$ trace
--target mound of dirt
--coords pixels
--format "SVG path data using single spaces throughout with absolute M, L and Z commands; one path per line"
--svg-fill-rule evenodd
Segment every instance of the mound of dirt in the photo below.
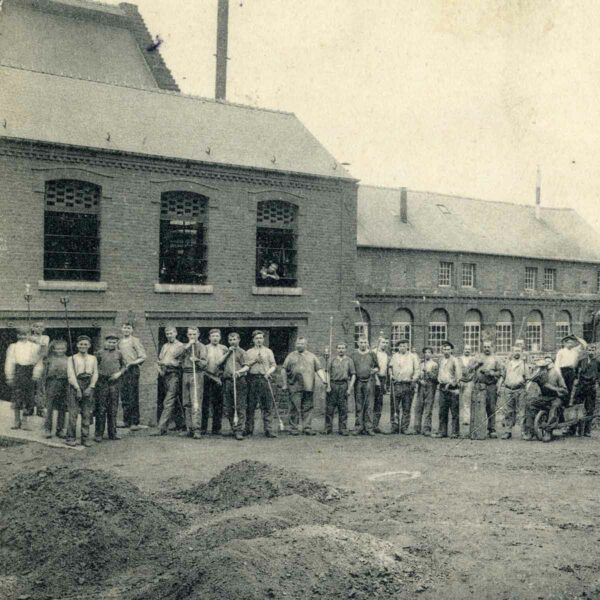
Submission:
M 340 491 L 324 483 L 302 477 L 290 471 L 254 460 L 245 460 L 230 465 L 210 480 L 196 485 L 175 495 L 186 501 L 206 506 L 209 511 L 223 511 L 263 502 L 279 497 L 295 494 L 324 503 L 340 499 L 342 495 Z
M 255 600 L 269 598 L 305 599 L 310 598 L 346 599 L 387 598 L 413 598 L 416 592 L 427 589 L 429 582 L 419 568 L 415 558 L 385 542 L 366 534 L 360 534 L 330 526 L 304 526 L 276 532 L 272 536 L 231 542 L 197 558 L 186 571 L 176 573 L 151 588 L 140 591 L 137 599 L 146 598 L 206 600 L 233 598 L 241 600 Z
M 148 498 L 135 486 L 106 472 L 61 466 L 48 468 L 14 477 L 0 492 L 0 576 L 18 575 L 22 590 L 28 590 L 31 596 L 66 597 L 69 591 L 82 591 L 87 586 L 100 586 L 109 574 L 150 558 L 162 552 L 165 543 L 184 523 L 182 516 L 166 510 Z

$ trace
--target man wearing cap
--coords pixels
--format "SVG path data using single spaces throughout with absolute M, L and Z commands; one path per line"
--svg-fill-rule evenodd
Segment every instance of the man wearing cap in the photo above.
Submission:
M 282 390 L 289 390 L 290 396 L 290 409 L 289 422 L 291 435 L 299 435 L 301 431 L 306 435 L 316 435 L 312 428 L 312 414 L 314 403 L 313 399 L 315 380 L 315 373 L 321 380 L 327 386 L 325 375 L 317 357 L 306 349 L 307 339 L 301 335 L 296 341 L 296 349 L 287 356 L 283 365 L 285 372 L 283 379 Z
M 98 364 L 98 377 L 95 414 L 95 439 L 97 443 L 101 442 L 106 428 L 109 440 L 118 440 L 116 429 L 116 422 L 120 389 L 120 380 L 125 368 L 125 362 L 121 353 L 117 348 L 120 335 L 115 331 L 109 331 L 105 337 L 104 349 L 96 353 Z
M 502 372 L 503 367 L 498 358 L 494 355 L 491 341 L 485 341 L 483 344 L 483 353 L 479 358 L 479 366 L 476 370 L 474 377 L 474 387 L 476 387 L 481 391 L 485 391 L 488 436 L 491 438 L 497 438 L 496 427 L 496 415 L 497 391 L 498 381 Z
M 209 416 L 212 410 L 212 435 L 220 435 L 222 426 L 223 402 L 223 387 L 220 379 L 221 367 L 224 357 L 227 352 L 228 348 L 221 343 L 221 333 L 219 329 L 211 329 L 209 333 L 209 343 L 206 347 L 207 357 L 207 361 L 206 372 L 204 380 L 204 393 L 202 405 L 201 432 L 207 434 Z
M 528 365 L 521 354 L 521 348 L 515 345 L 512 350 L 512 353 L 502 371 L 502 375 L 501 379 L 502 383 L 501 407 L 500 411 L 503 417 L 502 422 L 503 430 L 502 439 L 510 439 L 512 436 L 512 430 L 516 422 L 517 414 L 522 404 L 522 398 L 526 383 L 530 376 Z
M 123 417 L 125 427 L 129 427 L 131 431 L 137 431 L 139 428 L 139 388 L 140 366 L 146 361 L 146 352 L 139 338 L 133 335 L 134 328 L 132 322 L 127 322 L 122 325 L 121 330 L 122 336 L 119 342 L 118 347 L 125 361 L 126 369 L 122 377 L 121 399 L 123 408 Z
M 461 379 L 459 385 L 459 411 L 462 424 L 466 426 L 470 425 L 470 411 L 473 388 L 473 381 L 477 365 L 477 361 L 472 354 L 472 347 L 468 344 L 464 344 L 463 353 L 459 358 L 461 369 Z
M 351 358 L 355 367 L 356 375 L 356 382 L 354 387 L 355 403 L 355 427 L 353 433 L 355 435 L 365 435 L 374 436 L 372 414 L 373 408 L 374 392 L 379 371 L 379 367 L 375 353 L 370 350 L 368 340 L 364 335 L 358 338 L 358 349 L 352 354 Z
M 431 430 L 432 412 L 437 385 L 439 364 L 433 359 L 433 348 L 427 346 L 422 349 L 423 359 L 420 366 L 419 388 L 417 394 L 414 412 L 414 433 L 418 434 L 422 433 L 425 437 L 431 435 Z
M 392 433 L 399 433 L 406 434 L 409 428 L 412 402 L 415 389 L 420 377 L 420 364 L 417 356 L 409 351 L 409 343 L 407 339 L 400 339 L 397 344 L 397 351 L 392 356 L 389 363 L 390 376 L 390 382 L 393 387 L 393 410 L 391 418 Z M 400 408 L 402 412 L 401 420 L 399 416 Z
M 451 414 L 451 433 L 450 437 L 455 438 L 459 437 L 459 384 L 461 377 L 461 371 L 460 364 L 456 358 L 452 354 L 454 347 L 451 342 L 447 341 L 442 343 L 442 357 L 440 361 L 438 375 L 439 397 L 439 423 L 438 432 L 431 437 L 442 438 L 448 437 L 448 421 L 449 411 Z
M 334 414 L 337 408 L 338 416 L 338 431 L 341 436 L 348 436 L 347 425 L 348 399 L 352 392 L 356 378 L 356 374 L 354 365 L 352 361 L 346 354 L 347 346 L 343 342 L 337 344 L 337 356 L 331 359 L 328 367 L 329 371 L 329 381 L 327 397 L 325 425 L 325 433 L 330 435 L 333 431 L 333 424 Z
M 199 331 L 197 327 L 193 326 L 187 328 L 187 334 L 188 342 L 185 346 L 182 356 L 182 399 L 185 415 L 186 431 L 181 435 L 201 439 L 201 408 L 203 399 L 204 383 L 204 370 L 207 364 L 207 357 L 206 346 L 198 341 Z
M 177 330 L 175 326 L 168 324 L 165 328 L 165 335 L 167 340 L 160 350 L 157 363 L 160 375 L 163 379 L 165 394 L 163 402 L 163 407 L 157 428 L 159 435 L 166 435 L 168 430 L 169 423 L 173 418 L 177 400 L 180 396 L 181 374 L 181 358 L 187 347 L 177 339 Z
M 14 415 L 14 423 L 11 429 L 27 429 L 27 416 L 33 408 L 35 387 L 36 383 L 42 375 L 43 364 L 40 358 L 40 351 L 39 346 L 29 340 L 30 330 L 19 326 L 17 330 L 17 342 L 10 344 L 7 350 L 5 362 L 5 374 L 6 380 L 11 390 L 11 398 Z
M 246 353 L 246 362 L 249 367 L 248 376 L 248 406 L 246 420 L 246 436 L 253 436 L 254 426 L 254 417 L 257 406 L 260 406 L 263 418 L 265 437 L 276 438 L 277 434 L 271 430 L 271 405 L 273 401 L 269 387 L 271 376 L 276 369 L 276 362 L 272 351 L 264 345 L 264 333 L 260 330 L 255 330 L 252 335 L 254 345 Z
M 91 347 L 91 338 L 86 335 L 80 335 L 77 339 L 77 353 L 70 358 L 67 364 L 67 373 L 70 386 L 68 398 L 68 410 L 69 416 L 66 441 L 67 446 L 76 446 L 76 429 L 78 417 L 81 413 L 81 444 L 86 447 L 92 446 L 89 440 L 89 428 L 94 402 L 94 390 L 99 377 L 97 360 L 95 356 L 88 354 Z
M 389 340 L 380 336 L 377 348 L 375 353 L 379 368 L 378 377 L 376 382 L 374 402 L 373 413 L 373 424 L 375 433 L 381 433 L 380 424 L 384 397 L 386 390 L 386 386 L 388 375 L 389 359 L 390 361 L 389 350 Z
M 587 419 L 580 429 L 579 433 L 587 437 L 591 437 L 591 432 L 592 420 L 595 414 L 596 396 L 596 386 L 600 379 L 600 366 L 596 352 L 596 348 L 590 345 L 584 352 L 582 357 L 579 362 L 577 370 L 577 388 L 576 403 L 584 403 L 585 412 Z
M 582 339 L 574 335 L 567 335 L 562 340 L 563 347 L 556 353 L 555 365 L 560 371 L 568 390 L 569 396 L 572 391 L 578 364 L 584 352 L 587 347 L 587 343 Z

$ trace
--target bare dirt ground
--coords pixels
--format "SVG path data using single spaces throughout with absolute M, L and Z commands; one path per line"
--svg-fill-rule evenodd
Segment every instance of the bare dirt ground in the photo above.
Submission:
M 126 527 L 132 553 L 140 554 L 125 571 L 93 581 L 93 595 L 102 598 L 396 598 L 600 598 L 600 437 L 559 439 L 550 444 L 512 440 L 439 440 L 415 436 L 338 437 L 334 436 L 300 437 L 281 436 L 275 441 L 258 436 L 240 443 L 227 437 L 192 440 L 169 436 L 158 438 L 141 431 L 121 441 L 97 445 L 87 451 L 75 453 L 32 443 L 0 446 L 0 505 L 10 507 L 10 500 L 21 490 L 40 504 L 48 477 L 60 483 L 71 477 L 90 489 L 90 470 L 98 469 L 138 486 L 143 497 L 137 498 L 129 487 L 105 500 L 101 486 L 114 485 L 101 477 L 89 496 L 78 500 L 83 510 L 73 531 L 80 539 L 88 522 L 110 548 L 101 504 L 126 505 L 130 518 L 124 524 L 110 520 L 110 527 Z M 92 598 L 85 565 L 73 580 L 82 587 L 80 597 L 75 586 L 60 594 L 46 587 L 42 568 L 33 563 L 29 588 L 19 587 L 19 575 L 2 577 L 3 598 Z M 153 528 L 144 523 L 150 537 L 136 534 L 137 520 L 143 512 L 153 519 L 164 509 L 187 519 L 180 533 L 173 533 L 182 521 L 165 521 L 163 545 L 151 556 L 138 552 L 151 545 Z M 0 512 L 0 539 L 9 532 L 17 540 L 19 529 L 9 527 Z M 310 481 L 295 489 L 285 478 L 293 472 Z M 87 470 L 76 476 L 52 468 L 61 465 Z M 272 472 L 254 462 L 231 466 L 249 458 L 278 468 Z M 28 518 L 49 518 L 54 500 L 48 497 L 47 511 Z M 66 483 L 47 488 L 57 499 Z M 51 471 L 37 483 L 35 472 L 45 467 Z M 3 555 L 7 565 L 17 564 L 16 555 Z M 14 476 L 21 474 L 26 478 L 16 485 Z M 52 529 L 53 539 L 65 540 Z M 219 475 L 208 487 L 201 485 Z M 66 509 L 56 500 L 62 515 Z

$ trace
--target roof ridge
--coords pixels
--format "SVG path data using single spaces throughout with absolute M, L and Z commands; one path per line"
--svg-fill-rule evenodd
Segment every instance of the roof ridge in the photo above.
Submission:
M 0 61 L 0 67 L 42 74 L 52 77 L 71 79 L 115 87 L 131 89 L 151 93 L 179 97 L 184 99 L 205 102 L 220 105 L 231 106 L 235 108 L 286 115 L 295 117 L 295 113 L 276 109 L 259 107 L 215 99 L 158 88 L 153 88 L 130 85 L 120 82 L 102 81 L 64 73 L 58 74 L 31 68 L 20 65 L 7 64 L 4 62 Z

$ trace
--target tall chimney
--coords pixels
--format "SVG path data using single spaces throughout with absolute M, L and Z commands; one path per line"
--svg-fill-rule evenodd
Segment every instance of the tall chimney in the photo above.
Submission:
M 540 221 L 541 215 L 541 171 L 539 166 L 537 167 L 536 186 L 536 195 L 535 214 L 535 218 Z
M 408 218 L 407 195 L 407 188 L 402 187 L 400 197 L 400 216 L 401 222 L 406 223 L 408 222 Z
M 226 100 L 227 68 L 228 27 L 229 0 L 218 0 L 217 35 L 216 60 L 216 73 L 215 98 L 222 101 Z

